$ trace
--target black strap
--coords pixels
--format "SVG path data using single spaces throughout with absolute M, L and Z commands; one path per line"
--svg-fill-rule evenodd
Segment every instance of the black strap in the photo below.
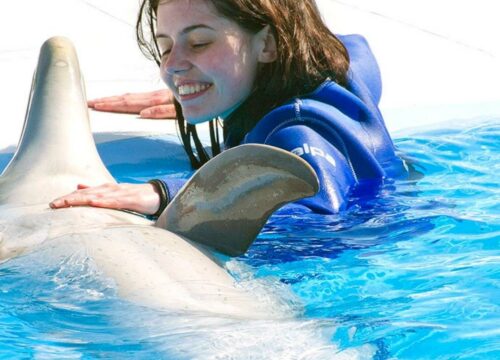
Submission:
M 155 187 L 155 189 L 160 196 L 160 204 L 158 210 L 151 216 L 155 217 L 159 217 L 161 214 L 165 209 L 169 203 L 170 201 L 169 195 L 165 184 L 163 181 L 157 179 L 153 179 L 147 182 L 151 184 Z

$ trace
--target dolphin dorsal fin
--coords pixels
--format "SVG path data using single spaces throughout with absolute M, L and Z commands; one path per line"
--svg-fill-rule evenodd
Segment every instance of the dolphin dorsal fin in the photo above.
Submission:
M 114 181 L 102 162 L 97 152 L 90 128 L 85 93 L 76 52 L 70 41 L 63 37 L 53 37 L 46 41 L 41 48 L 37 67 L 35 72 L 22 134 L 16 153 L 0 178 L 0 204 L 20 204 L 24 205 L 46 203 L 57 197 L 73 191 L 78 183 L 97 184 Z
M 308 163 L 292 153 L 268 145 L 246 144 L 225 151 L 211 160 L 198 170 L 179 192 L 158 219 L 157 225 L 191 240 L 211 247 L 227 255 L 236 256 L 243 254 L 253 242 L 271 214 L 278 208 L 288 202 L 314 195 L 319 189 L 317 175 Z

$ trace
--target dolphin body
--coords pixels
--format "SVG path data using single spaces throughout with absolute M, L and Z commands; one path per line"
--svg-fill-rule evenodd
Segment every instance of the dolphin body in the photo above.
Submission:
M 172 201 L 156 223 L 131 212 L 85 207 L 77 207 L 53 210 L 47 206 L 51 200 L 74 190 L 79 182 L 91 185 L 115 182 L 98 155 L 90 129 L 83 83 L 75 50 L 67 38 L 55 37 L 46 41 L 42 47 L 32 86 L 23 132 L 16 153 L 0 178 L 0 261 L 40 249 L 51 249 L 51 253 L 72 253 L 83 250 L 105 276 L 114 279 L 120 296 L 147 306 L 178 311 L 206 312 L 241 317 L 254 317 L 266 312 L 251 296 L 241 289 L 213 255 L 211 247 L 231 256 L 244 253 L 274 210 L 287 202 L 312 195 L 319 189 L 315 173 L 305 161 L 290 153 L 263 145 L 246 145 L 226 151 L 209 162 L 196 173 Z

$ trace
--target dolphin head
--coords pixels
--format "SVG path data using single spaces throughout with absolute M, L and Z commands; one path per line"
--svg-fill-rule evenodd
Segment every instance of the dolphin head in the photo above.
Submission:
M 16 153 L 0 178 L 0 205 L 7 204 L 30 205 L 48 202 L 57 197 L 73 191 L 78 183 L 97 184 L 114 181 L 100 159 L 90 130 L 88 112 L 82 78 L 75 49 L 69 40 L 63 37 L 53 37 L 43 44 L 34 76 L 22 134 Z

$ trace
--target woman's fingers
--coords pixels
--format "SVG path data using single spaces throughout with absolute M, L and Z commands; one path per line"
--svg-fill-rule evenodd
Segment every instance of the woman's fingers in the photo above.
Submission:
M 52 209 L 61 208 L 65 208 L 73 206 L 90 206 L 91 201 L 95 199 L 95 194 L 88 194 L 80 192 L 75 192 L 56 199 L 52 201 L 49 205 Z
M 90 186 L 83 184 L 78 184 L 77 187 L 78 190 L 89 188 Z
M 101 195 L 103 193 L 110 190 L 105 189 L 109 187 L 107 185 L 103 185 L 95 187 L 89 187 L 85 185 L 80 184 L 77 186 L 77 190 L 71 193 L 53 200 L 49 205 L 52 208 L 61 208 L 75 206 L 89 206 L 91 202 Z
M 153 98 L 157 98 L 162 99 L 168 103 L 169 97 L 169 90 L 157 90 L 157 91 L 137 93 L 128 93 L 120 95 L 114 96 L 110 96 L 92 99 L 87 101 L 89 107 L 93 107 L 97 103 L 105 103 L 121 101 L 126 100 L 141 100 Z
M 93 109 L 96 103 L 111 102 L 115 101 L 122 100 L 124 95 L 120 95 L 122 96 L 112 96 L 99 98 L 88 100 L 87 101 L 88 108 L 89 107 Z
M 141 118 L 154 119 L 172 119 L 176 118 L 176 113 L 174 105 L 170 104 L 168 105 L 159 105 L 147 108 L 143 110 L 139 114 Z
M 146 108 L 154 105 L 151 99 L 120 99 L 116 100 L 103 102 L 96 102 L 93 107 L 94 110 L 99 111 L 109 112 L 124 113 L 139 114 L 142 110 Z
M 164 89 L 155 91 L 142 93 L 130 93 L 117 96 L 113 96 L 94 99 L 88 101 L 88 106 L 98 111 L 102 111 L 139 114 L 143 110 L 160 105 L 172 105 L 173 101 L 173 94 L 168 90 Z
M 160 203 L 160 198 L 153 185 L 149 184 L 106 184 L 94 187 L 90 187 L 80 184 L 76 191 L 56 199 L 51 202 L 49 206 L 54 209 L 75 206 L 88 206 L 115 209 L 125 209 L 149 215 L 154 213 L 158 210 Z

